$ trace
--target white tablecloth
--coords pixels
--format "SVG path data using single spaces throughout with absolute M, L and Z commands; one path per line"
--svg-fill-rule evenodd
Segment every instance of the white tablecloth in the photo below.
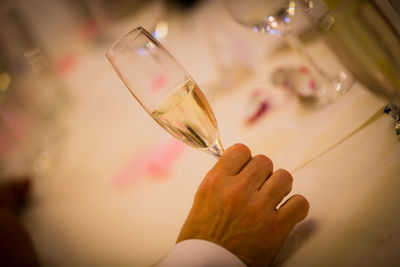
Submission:
M 400 215 L 398 208 L 400 197 L 397 191 L 400 186 L 400 144 L 394 133 L 393 121 L 384 114 L 354 133 L 386 103 L 371 94 L 357 83 L 343 96 L 330 105 L 316 110 L 306 108 L 295 96 L 272 85 L 269 76 L 277 67 L 302 64 L 297 55 L 285 50 L 271 54 L 280 38 L 256 34 L 230 21 L 217 4 L 209 1 L 187 15 L 172 15 L 168 17 L 170 32 L 164 44 L 188 70 L 210 98 L 220 127 L 221 137 L 225 147 L 238 142 L 246 143 L 255 154 L 262 153 L 272 158 L 276 167 L 295 171 L 293 193 L 301 193 L 307 197 L 311 206 L 309 217 L 294 230 L 275 262 L 280 266 L 396 266 L 400 260 Z M 105 57 L 108 43 L 80 53 L 77 67 L 63 77 L 71 98 L 71 103 L 63 119 L 65 130 L 59 162 L 42 177 L 36 180 L 32 204 L 24 216 L 24 221 L 32 235 L 44 266 L 148 266 L 155 263 L 173 246 L 179 230 L 192 203 L 194 192 L 206 172 L 215 163 L 215 159 L 204 153 L 176 143 L 138 105 L 111 68 Z M 228 50 L 236 53 L 230 64 L 243 64 L 252 71 L 234 88 L 213 89 L 212 84 L 221 75 L 215 58 L 211 55 L 224 52 L 218 50 L 221 43 L 213 44 L 216 28 L 227 43 Z M 261 88 L 272 100 L 272 109 L 252 125 L 246 126 L 245 122 L 252 93 L 257 88 Z M 336 65 L 325 45 L 318 40 L 308 46 L 309 50 L 319 56 L 319 64 Z M 115 32 L 124 32 L 146 22 L 143 15 L 113 26 Z M 226 28 L 226 33 L 209 21 L 216 13 L 219 17 L 220 25 Z M 155 164 L 152 159 L 157 153 L 160 157 Z M 168 160 L 168 166 L 162 165 L 163 157 Z

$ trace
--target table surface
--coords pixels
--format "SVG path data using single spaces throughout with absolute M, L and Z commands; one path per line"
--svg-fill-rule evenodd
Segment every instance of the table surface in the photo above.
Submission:
M 400 260 L 400 215 L 398 211 L 400 196 L 397 191 L 400 186 L 400 144 L 394 133 L 393 120 L 380 113 L 385 101 L 374 96 L 359 83 L 355 83 L 348 92 L 329 105 L 315 109 L 306 108 L 291 92 L 273 86 L 270 77 L 272 72 L 281 66 L 300 66 L 301 62 L 297 55 L 279 46 L 281 40 L 275 37 L 253 33 L 231 21 L 218 4 L 211 1 L 203 4 L 189 14 L 177 14 L 166 16 L 170 30 L 164 44 L 188 70 L 209 98 L 217 118 L 224 147 L 240 142 L 248 145 L 255 154 L 262 153 L 267 155 L 275 162 L 275 168 L 286 168 L 294 173 L 293 193 L 303 194 L 311 204 L 309 216 L 294 229 L 274 263 L 278 266 L 397 266 Z M 65 130 L 61 143 L 58 162 L 44 175 L 36 180 L 32 204 L 24 216 L 24 221 L 32 236 L 44 266 L 149 266 L 158 261 L 173 246 L 179 230 L 191 206 L 195 190 L 205 174 L 215 163 L 215 159 L 202 152 L 178 143 L 158 126 L 137 104 L 112 69 L 104 56 L 110 42 L 97 46 L 88 48 L 79 55 L 79 62 L 74 70 L 62 76 L 71 100 L 62 120 Z M 134 17 L 111 26 L 112 32 L 116 37 L 138 25 L 151 25 L 151 6 Z M 317 39 L 307 45 L 320 64 L 336 71 L 340 66 L 323 42 Z M 258 89 L 270 102 L 271 106 L 267 113 L 250 126 L 245 122 L 254 101 L 253 95 Z

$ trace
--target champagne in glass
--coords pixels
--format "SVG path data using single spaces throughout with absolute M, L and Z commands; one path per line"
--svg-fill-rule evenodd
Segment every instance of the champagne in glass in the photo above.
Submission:
M 215 116 L 206 98 L 195 82 L 185 70 L 151 34 L 141 27 L 138 27 L 117 41 L 108 51 L 107 56 L 117 73 L 136 99 L 153 119 L 169 133 L 179 140 L 191 146 L 207 152 L 218 158 L 223 154 L 223 148 L 219 136 L 219 132 Z

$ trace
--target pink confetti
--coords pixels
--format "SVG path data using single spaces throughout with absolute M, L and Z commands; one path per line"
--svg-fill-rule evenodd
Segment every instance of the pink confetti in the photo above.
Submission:
M 135 158 L 117 175 L 112 180 L 113 184 L 119 187 L 122 187 L 137 181 L 147 178 L 158 180 L 166 179 L 170 174 L 172 167 L 182 152 L 185 145 L 177 140 L 173 140 L 161 145 L 142 152 L 135 156 Z
M 88 42 L 92 40 L 97 36 L 99 32 L 99 28 L 97 23 L 93 20 L 90 20 L 83 24 L 82 24 L 80 28 L 78 33 L 81 40 L 85 42 Z
M 307 74 L 309 71 L 307 67 L 305 66 L 300 66 L 299 68 L 301 72 Z
M 248 116 L 246 116 L 245 124 L 250 125 L 254 123 L 266 113 L 270 109 L 271 105 L 269 98 L 264 89 L 260 88 L 256 88 L 256 89 L 252 91 L 251 96 L 249 103 L 249 109 Z
M 263 114 L 267 112 L 270 106 L 266 99 L 265 101 L 260 102 L 257 109 L 255 113 L 247 119 L 247 124 L 251 124 L 258 120 Z
M 309 88 L 313 90 L 314 92 L 316 88 L 316 85 L 315 80 L 311 78 L 311 80 L 310 78 L 308 85 L 309 83 Z
M 57 72 L 61 74 L 67 74 L 73 70 L 76 66 L 78 61 L 77 57 L 74 53 L 70 53 L 63 56 L 63 57 L 56 61 L 55 65 L 56 69 Z

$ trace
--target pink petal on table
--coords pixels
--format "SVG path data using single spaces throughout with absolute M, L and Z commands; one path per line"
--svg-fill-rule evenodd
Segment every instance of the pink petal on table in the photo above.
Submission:
M 55 66 L 56 72 L 60 74 L 65 75 L 69 73 L 76 68 L 76 67 L 78 63 L 78 59 L 77 55 L 73 53 L 68 53 L 70 54 L 66 54 L 59 59 L 55 62 Z
M 263 101 L 259 103 L 257 110 L 246 120 L 247 124 L 251 124 L 257 121 L 263 114 L 267 112 L 270 106 L 269 102 L 267 100 L 263 100 Z
M 173 140 L 161 145 L 142 152 L 135 156 L 135 158 L 116 176 L 111 181 L 117 186 L 124 186 L 146 178 L 160 180 L 168 178 L 170 174 L 172 167 L 182 152 L 185 145 L 177 140 Z
M 307 67 L 305 66 L 300 66 L 299 68 L 301 72 L 307 74 L 309 71 Z
M 88 42 L 94 39 L 99 33 L 99 26 L 97 22 L 93 20 L 89 20 L 87 21 L 81 25 L 78 31 L 79 37 L 82 41 L 87 42 Z
M 312 88 L 313 92 L 316 88 L 316 83 L 314 79 L 312 77 L 309 81 L 309 86 L 311 90 Z

